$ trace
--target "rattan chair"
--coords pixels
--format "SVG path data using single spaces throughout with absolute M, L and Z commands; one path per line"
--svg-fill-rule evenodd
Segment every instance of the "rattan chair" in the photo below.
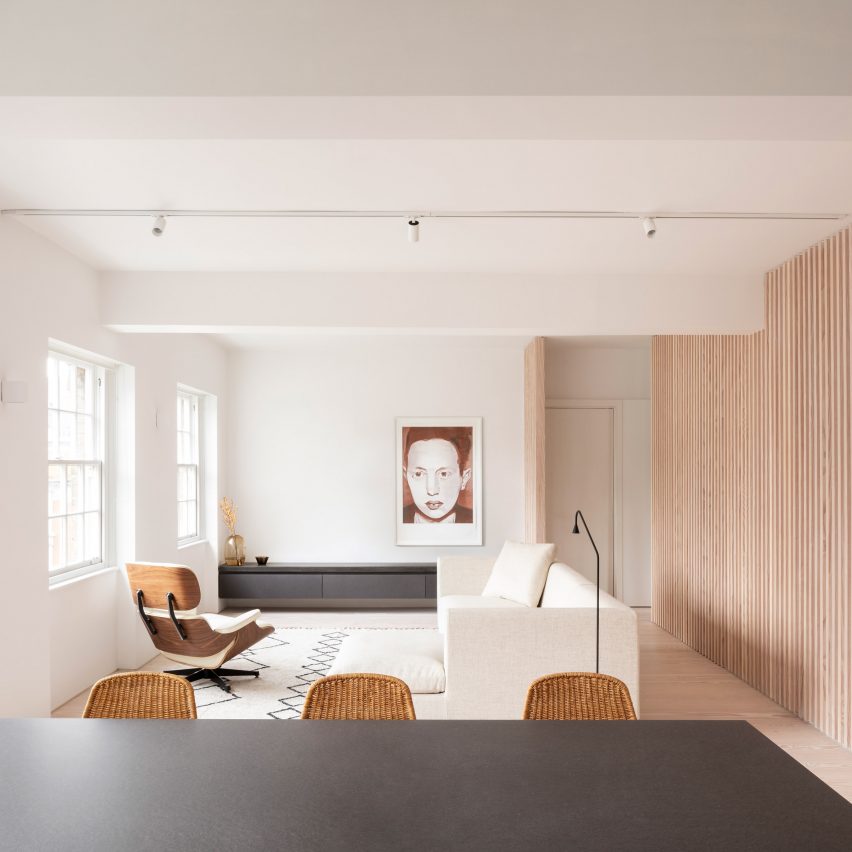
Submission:
M 531 720 L 637 720 L 628 688 L 620 679 L 604 674 L 571 672 L 546 675 L 535 680 L 528 689 L 523 719 Z
M 130 672 L 112 675 L 97 681 L 92 688 L 82 718 L 125 718 L 168 719 L 197 719 L 193 686 L 185 679 L 171 673 L 147 672 Z
M 312 684 L 307 694 L 301 718 L 316 720 L 412 720 L 416 719 L 410 690 L 406 683 L 395 677 L 380 674 L 350 673 L 320 678 Z

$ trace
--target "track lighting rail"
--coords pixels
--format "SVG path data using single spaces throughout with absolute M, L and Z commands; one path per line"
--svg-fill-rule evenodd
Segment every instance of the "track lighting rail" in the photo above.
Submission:
M 235 209 L 87 209 L 20 208 L 0 210 L 0 214 L 11 216 L 108 217 L 289 218 L 403 218 L 407 221 L 429 219 L 644 219 L 650 216 L 657 220 L 666 219 L 794 221 L 821 220 L 840 220 L 848 217 L 848 213 L 808 213 L 693 211 L 595 211 L 569 210 L 435 210 L 431 211 L 393 210 L 315 210 L 283 209 L 261 210 Z

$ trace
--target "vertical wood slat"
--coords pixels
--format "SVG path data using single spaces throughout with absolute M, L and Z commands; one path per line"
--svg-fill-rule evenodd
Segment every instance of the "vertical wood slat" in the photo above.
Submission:
M 728 669 L 848 747 L 852 747 L 852 327 L 850 284 L 852 277 L 852 229 L 845 230 L 766 274 L 766 329 L 753 335 L 655 337 L 652 350 L 653 620 L 686 643 Z
M 545 338 L 539 337 L 532 340 L 525 349 L 524 356 L 524 461 L 525 515 L 525 541 L 531 543 L 546 542 L 545 512 Z

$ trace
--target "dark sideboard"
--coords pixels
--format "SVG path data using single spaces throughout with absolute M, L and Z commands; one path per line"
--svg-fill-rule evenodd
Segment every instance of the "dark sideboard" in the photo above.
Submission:
M 325 599 L 342 601 L 349 600 L 376 600 L 423 601 L 424 607 L 433 604 L 436 598 L 436 563 L 269 563 L 264 566 L 248 563 L 242 566 L 219 565 L 219 597 L 225 599 L 249 599 L 253 600 L 278 599 L 292 601 Z

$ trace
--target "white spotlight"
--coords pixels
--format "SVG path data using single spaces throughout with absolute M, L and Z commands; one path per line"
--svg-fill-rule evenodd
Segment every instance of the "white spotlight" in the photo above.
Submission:
M 161 236 L 165 230 L 166 224 L 166 220 L 164 216 L 161 215 L 156 217 L 154 225 L 152 229 L 152 234 L 157 237 Z
M 646 217 L 642 219 L 642 224 L 647 238 L 653 238 L 656 233 L 656 225 L 654 217 Z
M 408 241 L 413 243 L 419 241 L 419 220 L 415 218 L 411 218 L 408 222 Z

